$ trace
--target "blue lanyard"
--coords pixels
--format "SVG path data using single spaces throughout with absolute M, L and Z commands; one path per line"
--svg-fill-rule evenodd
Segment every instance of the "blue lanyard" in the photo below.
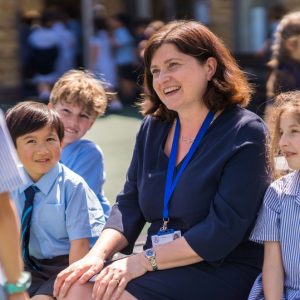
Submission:
M 166 184 L 164 196 L 164 201 L 163 218 L 164 224 L 161 230 L 166 230 L 167 228 L 166 226 L 169 220 L 169 203 L 171 199 L 172 194 L 184 170 L 188 164 L 199 145 L 209 126 L 214 117 L 214 113 L 210 111 L 207 115 L 201 127 L 198 132 L 196 137 L 191 147 L 182 163 L 182 164 L 173 182 L 174 171 L 176 167 L 176 161 L 177 157 L 179 136 L 180 128 L 180 122 L 177 118 L 174 136 L 169 160 L 168 164 Z

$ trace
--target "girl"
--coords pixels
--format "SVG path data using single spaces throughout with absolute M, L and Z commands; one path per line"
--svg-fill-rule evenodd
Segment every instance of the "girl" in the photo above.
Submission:
M 264 200 L 256 225 L 250 237 L 251 240 L 258 242 L 264 242 L 265 254 L 262 274 L 258 276 L 250 293 L 249 300 L 276 299 L 285 300 L 300 299 L 300 268 L 299 233 L 300 199 L 300 183 L 299 179 L 300 159 L 300 91 L 296 91 L 281 94 L 277 96 L 273 113 L 274 120 L 273 124 L 272 139 L 270 150 L 270 155 L 273 161 L 279 152 L 285 157 L 290 168 L 295 171 L 273 182 L 267 191 Z

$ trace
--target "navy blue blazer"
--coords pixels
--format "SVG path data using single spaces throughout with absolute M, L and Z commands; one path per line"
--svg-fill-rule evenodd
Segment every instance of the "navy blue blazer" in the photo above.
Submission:
M 262 252 L 261 246 L 249 241 L 249 235 L 254 223 L 266 189 L 270 181 L 266 155 L 266 137 L 267 133 L 264 122 L 255 114 L 236 105 L 223 111 L 210 126 L 194 155 L 183 173 L 175 189 L 170 202 L 169 210 L 170 218 L 169 227 L 181 231 L 191 248 L 207 262 L 219 264 L 226 258 L 238 262 L 261 264 Z M 135 242 L 146 222 L 150 223 L 145 249 L 151 247 L 151 235 L 156 234 L 162 224 L 163 200 L 168 161 L 168 157 L 164 151 L 164 147 L 171 123 L 147 116 L 143 121 L 140 130 L 137 135 L 133 156 L 129 169 L 123 191 L 119 194 L 105 228 L 113 228 L 124 234 L 130 244 L 122 252 L 131 253 Z

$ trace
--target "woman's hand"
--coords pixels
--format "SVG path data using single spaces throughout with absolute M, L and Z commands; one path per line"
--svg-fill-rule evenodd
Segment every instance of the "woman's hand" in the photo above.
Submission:
M 119 299 L 123 292 L 128 282 L 133 279 L 141 276 L 147 272 L 150 266 L 144 257 L 142 253 L 135 255 L 118 260 L 103 269 L 96 279 L 93 289 L 93 299 L 102 300 L 115 300 Z
M 103 269 L 104 261 L 96 255 L 90 252 L 86 256 L 70 265 L 69 267 L 59 273 L 55 281 L 54 286 L 54 291 L 53 293 L 54 297 L 61 296 L 66 296 L 69 289 L 75 281 L 79 280 L 80 283 L 84 283 L 88 281 L 92 276 L 98 273 Z

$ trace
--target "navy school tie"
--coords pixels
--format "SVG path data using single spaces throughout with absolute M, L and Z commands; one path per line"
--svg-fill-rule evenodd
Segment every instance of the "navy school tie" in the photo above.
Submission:
M 35 270 L 41 270 L 40 266 L 37 265 L 30 257 L 29 252 L 30 230 L 31 220 L 33 209 L 33 203 L 35 194 L 38 190 L 35 186 L 30 186 L 24 191 L 25 195 L 25 199 L 26 198 L 22 215 L 21 224 L 21 237 L 22 255 L 25 263 L 30 267 Z

